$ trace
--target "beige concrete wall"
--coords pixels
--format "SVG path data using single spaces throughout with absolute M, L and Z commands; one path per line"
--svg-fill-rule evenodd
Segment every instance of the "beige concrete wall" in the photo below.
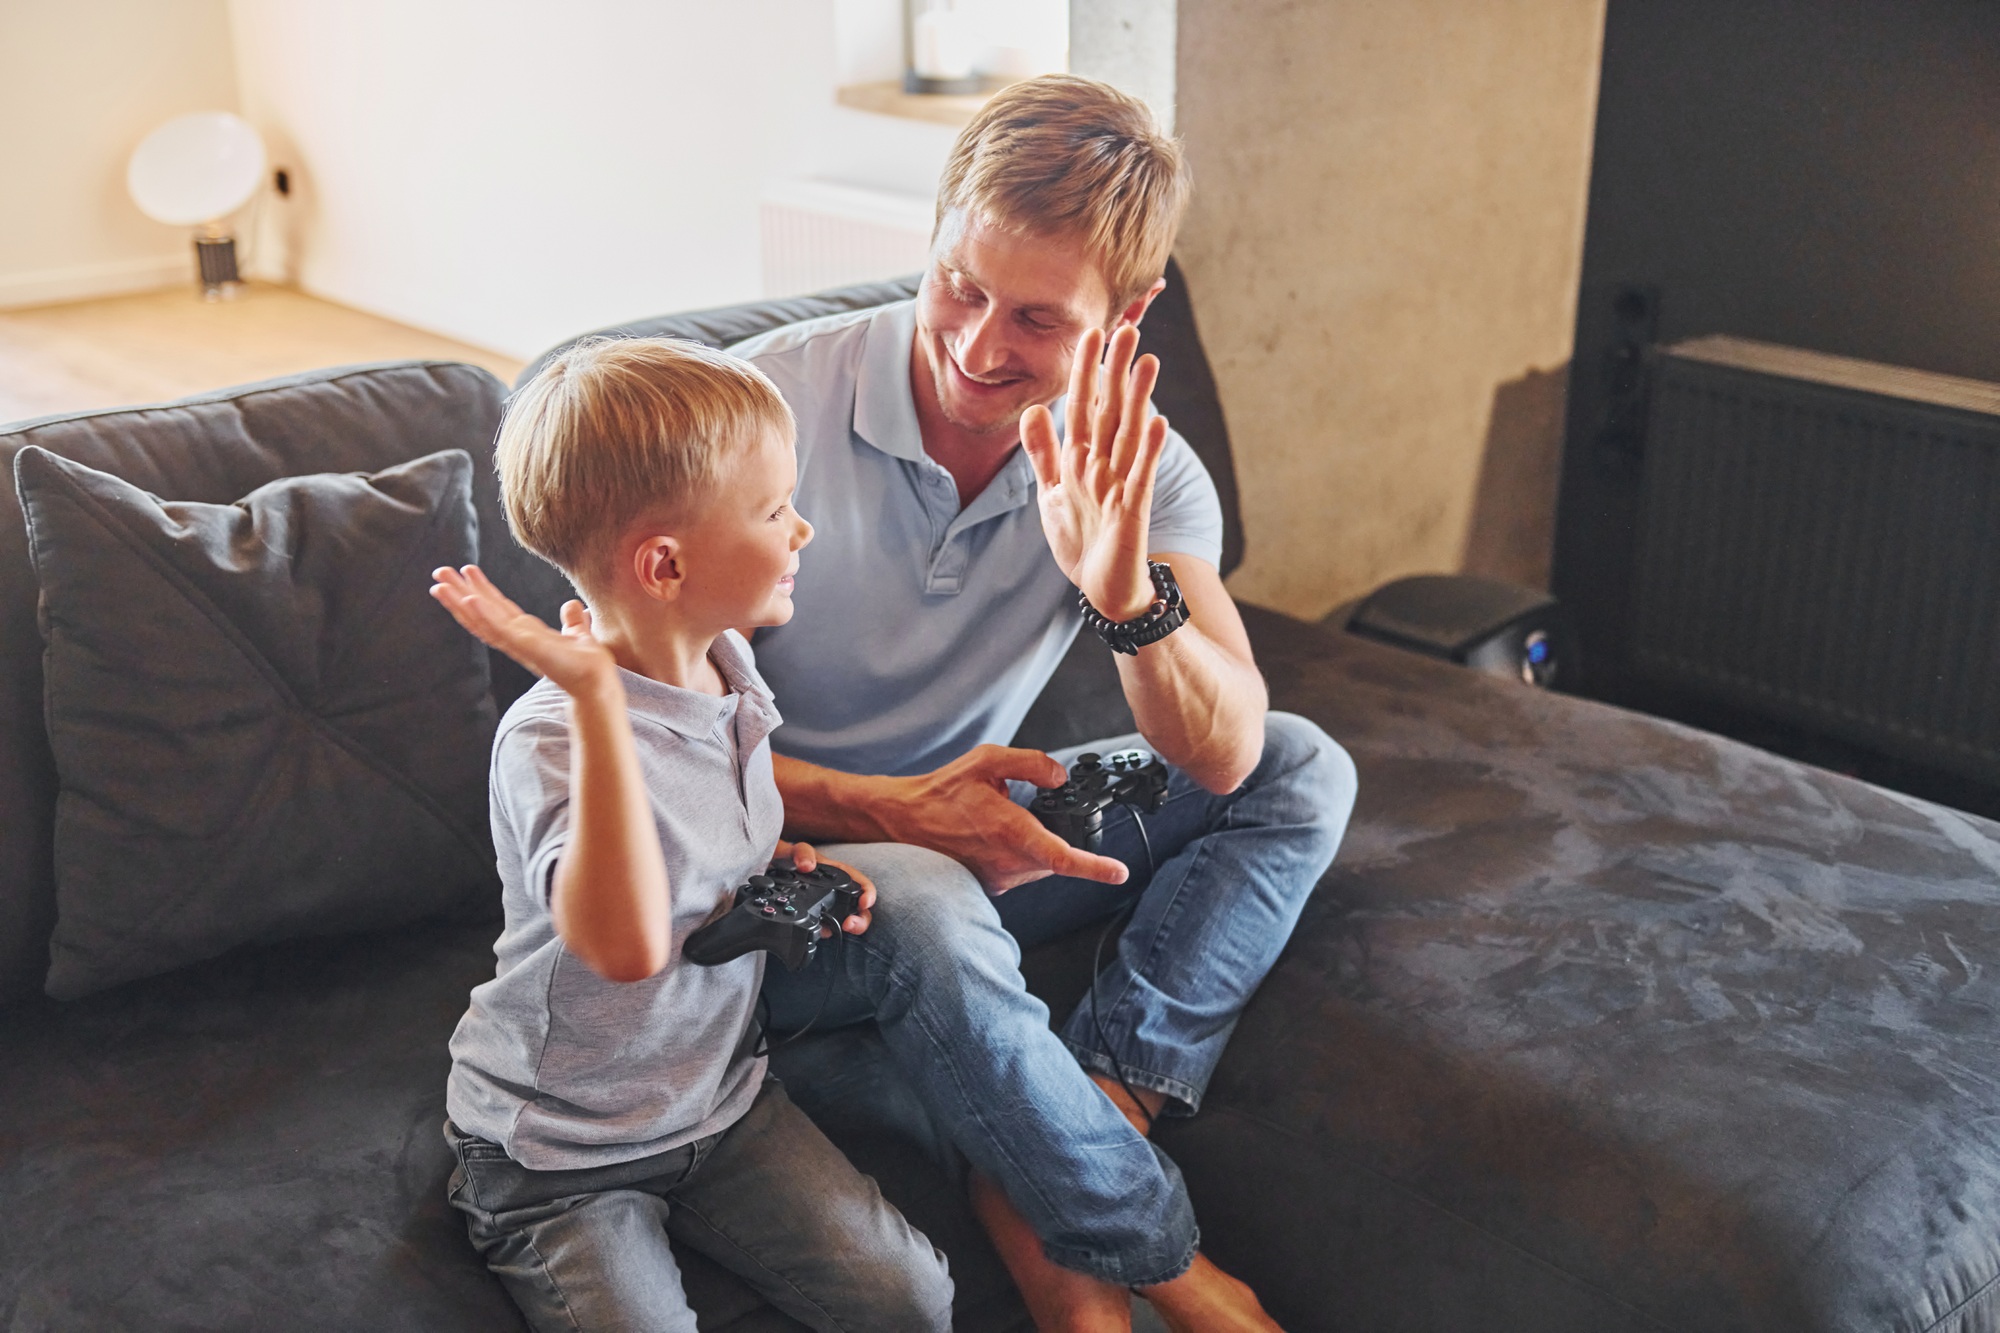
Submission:
M 1197 195 L 1179 247 L 1235 443 L 1249 551 L 1231 589 L 1246 599 L 1310 617 L 1397 575 L 1468 568 L 1523 579 L 1545 577 L 1564 369 L 1570 353 L 1605 0 L 1179 0 L 1178 120 L 1197 172 Z

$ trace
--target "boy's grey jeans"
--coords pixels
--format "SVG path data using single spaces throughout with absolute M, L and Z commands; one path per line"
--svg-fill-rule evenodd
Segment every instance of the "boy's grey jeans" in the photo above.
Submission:
M 697 1330 L 668 1241 L 670 1237 L 738 1274 L 778 1308 L 814 1329 L 888 1333 L 950 1329 L 953 1287 L 944 1258 L 793 1104 L 775 1079 L 767 1079 L 749 1111 L 727 1130 L 666 1152 L 610 1167 L 540 1172 L 517 1165 L 496 1145 L 445 1124 L 445 1135 L 458 1161 L 449 1183 L 449 1202 L 466 1216 L 469 1235 L 535 1330 Z

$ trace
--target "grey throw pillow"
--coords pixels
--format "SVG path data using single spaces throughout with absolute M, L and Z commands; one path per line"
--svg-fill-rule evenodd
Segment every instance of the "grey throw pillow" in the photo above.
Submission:
M 485 651 L 427 597 L 429 570 L 477 558 L 469 455 L 448 450 L 372 475 L 317 475 L 273 481 L 231 505 L 165 502 L 119 479 L 31 446 L 18 452 L 14 471 L 42 596 L 47 722 L 60 784 L 55 833 L 58 911 L 46 991 L 68 999 L 257 942 L 377 928 L 429 915 L 474 910 L 495 900 L 484 778 L 495 721 Z

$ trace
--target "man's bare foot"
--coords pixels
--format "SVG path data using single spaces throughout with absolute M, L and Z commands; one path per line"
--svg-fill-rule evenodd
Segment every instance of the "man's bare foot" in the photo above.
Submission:
M 1152 1121 L 1160 1115 L 1167 1101 L 1166 1095 L 1149 1089 L 1136 1089 L 1129 1095 L 1123 1085 L 1109 1075 L 1091 1071 L 1089 1076 L 1143 1137 L 1147 1135 Z M 1133 1101 L 1135 1093 L 1140 1103 Z
M 974 1208 L 1026 1302 L 1037 1329 L 1045 1333 L 1129 1333 L 1131 1326 L 1130 1294 L 1125 1289 L 1058 1266 L 1048 1259 L 1037 1236 L 996 1184 L 976 1170 L 970 1174 L 969 1191 Z
M 1199 1253 L 1187 1273 L 1167 1282 L 1137 1289 L 1174 1333 L 1282 1333 L 1278 1324 L 1270 1318 L 1248 1286 L 1223 1272 Z
M 1279 1326 L 1266 1314 L 1249 1286 L 1225 1273 L 1204 1256 L 1197 1253 L 1193 1265 L 1180 1278 L 1138 1290 L 1174 1333 L 1230 1333 L 1237 1330 L 1256 1330 L 1260 1333 L 1280 1333 Z M 1149 1089 L 1128 1090 L 1110 1075 L 1092 1072 L 1090 1077 L 1143 1137 L 1168 1101 L 1166 1095 Z

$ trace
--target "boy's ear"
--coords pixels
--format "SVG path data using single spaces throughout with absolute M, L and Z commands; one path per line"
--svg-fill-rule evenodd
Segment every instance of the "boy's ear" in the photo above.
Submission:
M 641 540 L 632 554 L 632 568 L 639 587 L 648 596 L 661 601 L 670 602 L 678 596 L 686 577 L 682 549 L 678 539 L 668 535 L 654 535 Z

